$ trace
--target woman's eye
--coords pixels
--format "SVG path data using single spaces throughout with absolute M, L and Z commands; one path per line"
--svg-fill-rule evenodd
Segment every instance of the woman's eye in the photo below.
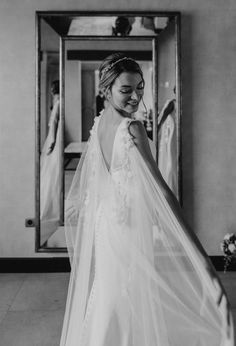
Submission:
M 131 93 L 131 91 L 129 90 L 120 90 L 120 92 L 126 94 Z
M 123 94 L 130 94 L 134 91 L 131 89 L 122 89 L 119 91 Z M 144 87 L 143 85 L 139 86 L 138 86 L 136 90 L 141 91 L 143 91 Z

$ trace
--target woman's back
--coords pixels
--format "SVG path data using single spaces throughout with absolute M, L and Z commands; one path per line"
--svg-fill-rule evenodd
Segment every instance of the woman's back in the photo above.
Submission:
M 120 117 L 120 118 L 113 122 L 111 122 L 109 118 L 109 114 L 104 114 L 106 115 L 100 115 L 100 119 L 98 125 L 97 132 L 97 136 L 101 152 L 103 156 L 105 163 L 107 167 L 108 171 L 110 171 L 112 162 L 112 158 L 113 154 L 115 141 L 117 132 L 122 122 L 125 118 Z

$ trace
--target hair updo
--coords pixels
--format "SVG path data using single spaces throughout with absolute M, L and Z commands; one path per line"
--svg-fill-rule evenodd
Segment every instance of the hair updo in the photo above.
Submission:
M 144 83 L 143 73 L 139 65 L 136 61 L 129 57 L 128 57 L 123 53 L 115 53 L 104 59 L 104 60 L 100 66 L 99 71 L 99 88 L 104 95 L 105 97 L 106 95 L 106 91 L 110 89 L 118 76 L 122 73 L 125 72 L 136 73 L 140 74 L 141 78 Z

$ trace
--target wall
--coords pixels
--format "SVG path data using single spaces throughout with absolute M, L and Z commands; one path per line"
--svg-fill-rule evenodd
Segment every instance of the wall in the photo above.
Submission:
M 236 229 L 236 193 L 235 189 L 236 167 L 236 142 L 234 138 L 236 125 L 235 112 L 236 108 L 235 85 L 236 71 L 235 67 L 236 43 L 235 39 L 236 27 L 236 4 L 234 0 L 201 0 L 197 1 L 189 0 L 147 0 L 143 2 L 132 0 L 127 1 L 87 0 L 86 4 L 80 0 L 10 0 L 1 0 L 0 5 L 0 43 L 1 47 L 0 58 L 0 157 L 1 161 L 0 196 L 0 257 L 40 257 L 44 255 L 34 253 L 34 229 L 24 227 L 24 221 L 26 217 L 34 216 L 34 150 L 35 128 L 35 10 L 42 10 L 122 10 L 178 10 L 182 12 L 182 67 L 183 89 L 183 181 L 184 211 L 189 222 L 192 226 L 210 255 L 220 255 L 219 243 L 226 231 Z M 47 257 L 54 254 L 43 254 Z

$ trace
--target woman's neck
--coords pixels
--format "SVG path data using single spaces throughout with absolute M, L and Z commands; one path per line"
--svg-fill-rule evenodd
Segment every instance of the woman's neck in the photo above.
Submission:
M 116 109 L 113 105 L 109 104 L 108 105 L 104 110 L 104 113 L 103 113 L 105 116 L 109 116 L 110 121 L 114 123 L 118 123 L 120 122 L 122 118 L 126 117 L 127 118 L 131 118 L 132 116 L 132 115 L 128 113 L 121 110 Z

